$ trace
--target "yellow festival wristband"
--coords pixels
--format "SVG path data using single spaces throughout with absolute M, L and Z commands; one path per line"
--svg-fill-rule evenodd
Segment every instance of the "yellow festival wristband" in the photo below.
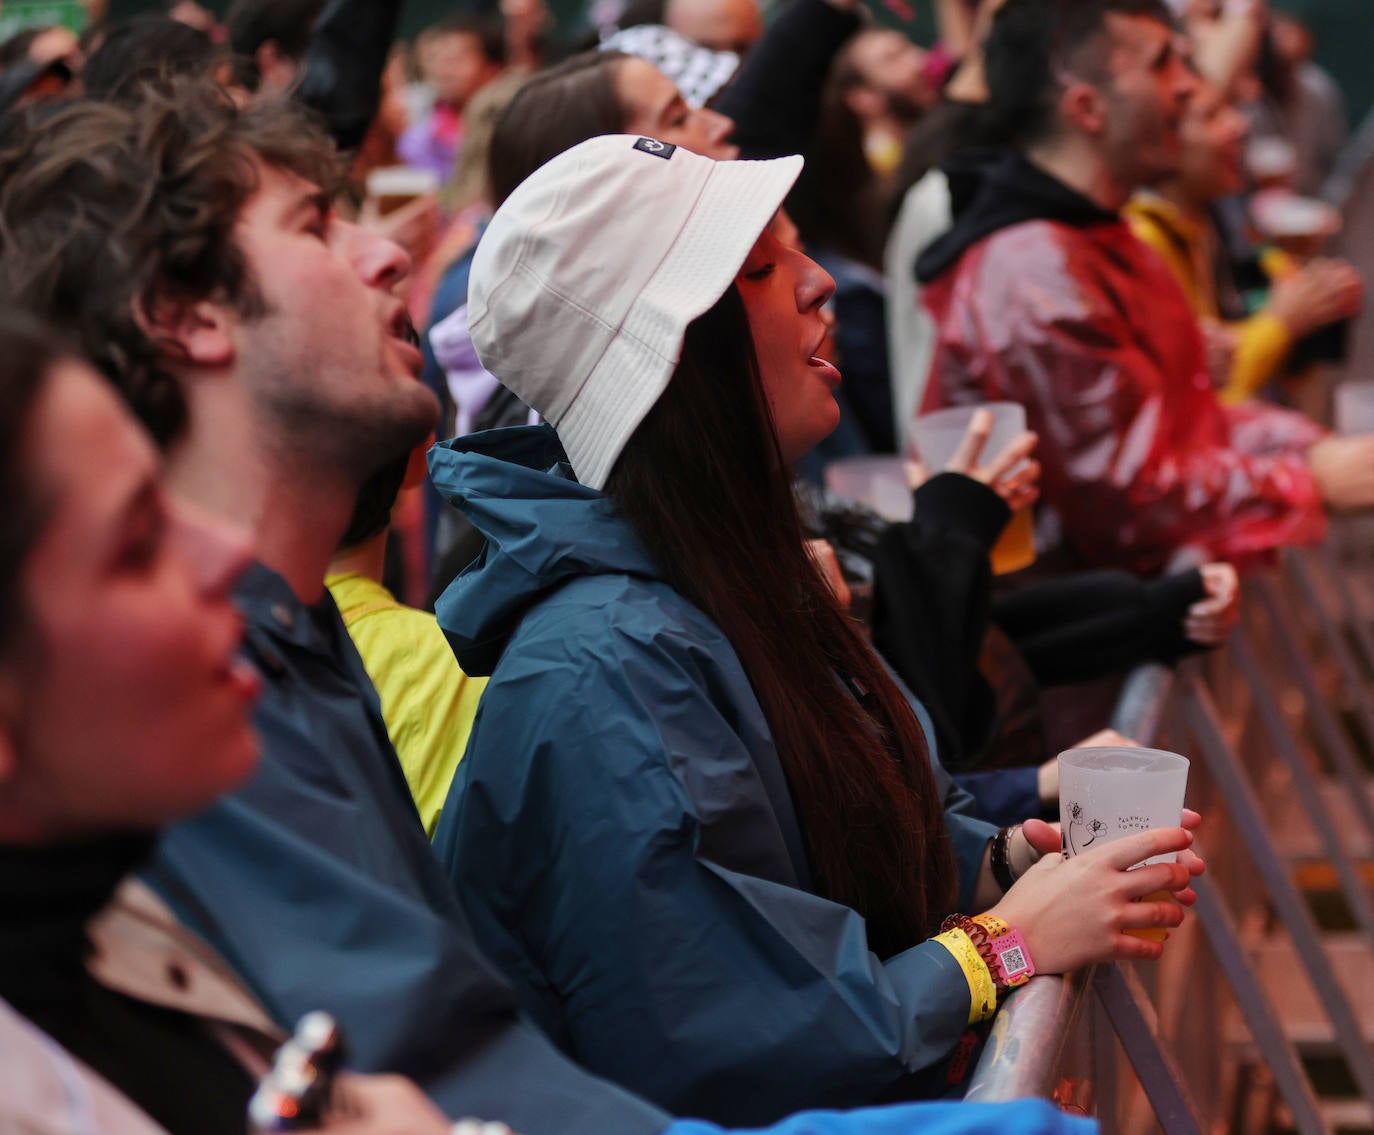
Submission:
M 970 1025 L 989 1019 L 995 1014 L 997 1006 L 996 986 L 985 962 L 969 937 L 963 930 L 955 929 L 940 934 L 932 939 L 950 952 L 964 973 L 970 991 L 970 1010 L 968 1020 Z

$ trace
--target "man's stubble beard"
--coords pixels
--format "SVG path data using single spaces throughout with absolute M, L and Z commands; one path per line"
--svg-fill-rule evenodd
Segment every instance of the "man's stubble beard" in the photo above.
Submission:
M 320 476 L 356 487 L 389 462 L 411 452 L 433 432 L 440 418 L 440 404 L 430 389 L 417 379 L 393 383 L 393 397 L 342 403 L 315 386 L 288 382 L 274 384 L 260 393 L 261 420 L 272 439 L 277 463 L 295 470 L 302 477 Z

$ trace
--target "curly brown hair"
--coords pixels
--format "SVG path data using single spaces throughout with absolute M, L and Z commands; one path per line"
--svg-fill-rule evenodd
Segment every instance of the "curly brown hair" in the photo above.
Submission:
M 221 87 L 203 78 L 150 84 L 140 97 L 119 106 L 82 101 L 58 110 L 15 116 L 0 138 L 0 298 L 28 309 L 55 326 L 111 379 L 162 447 L 173 441 L 187 424 L 184 395 L 167 365 L 167 346 L 147 336 L 134 314 L 163 302 L 223 301 L 248 318 L 263 311 L 262 296 L 232 233 L 241 209 L 258 187 L 260 163 L 287 170 L 333 192 L 341 169 L 332 143 L 300 107 L 284 100 L 260 100 L 239 109 Z

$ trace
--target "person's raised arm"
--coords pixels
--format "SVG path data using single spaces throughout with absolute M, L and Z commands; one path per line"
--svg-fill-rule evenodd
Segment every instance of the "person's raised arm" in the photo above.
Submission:
M 716 99 L 712 108 L 733 119 L 736 125 L 732 139 L 740 148 L 742 158 L 761 159 L 809 152 L 818 122 L 823 83 L 840 48 L 861 25 L 857 0 L 790 0 L 772 21 L 748 55 L 737 74 Z
M 348 152 L 360 146 L 379 106 L 381 77 L 395 36 L 404 0 L 327 0 L 315 24 L 300 69 L 295 96 L 322 116 L 330 134 L 340 149 Z

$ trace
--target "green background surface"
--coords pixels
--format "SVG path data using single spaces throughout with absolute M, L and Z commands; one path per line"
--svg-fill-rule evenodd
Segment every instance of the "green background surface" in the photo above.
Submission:
M 1296 13 L 1307 21 L 1316 35 L 1319 62 L 1332 72 L 1346 96 L 1352 130 L 1374 103 L 1374 0 L 1272 0 L 1275 7 Z M 461 5 L 435 0 L 409 0 L 402 32 L 408 35 Z M 928 4 L 912 0 L 918 16 L 911 26 L 916 41 L 928 44 L 934 35 Z M 155 0 L 112 0 L 111 11 L 119 15 L 158 6 Z M 560 20 L 574 20 L 583 8 L 581 0 L 550 0 Z M 879 1 L 872 6 L 880 19 L 892 24 L 891 14 Z M 18 6 L 0 4 L 0 24 L 5 20 L 9 8 Z M 221 2 L 208 5 L 222 12 L 226 4 Z

